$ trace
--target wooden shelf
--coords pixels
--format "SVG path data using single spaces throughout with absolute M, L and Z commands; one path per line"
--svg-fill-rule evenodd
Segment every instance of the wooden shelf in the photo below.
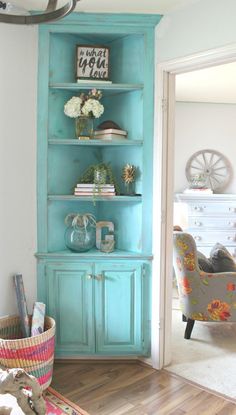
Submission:
M 95 198 L 92 196 L 84 196 L 64 195 L 48 195 L 48 200 L 53 201 L 66 201 L 79 202 L 83 201 L 88 202 L 97 202 L 101 201 L 110 202 L 140 202 L 142 201 L 142 197 L 141 195 L 133 196 L 127 196 L 123 195 L 119 196 L 96 196 Z
M 135 252 L 123 250 L 116 249 L 110 253 L 105 253 L 100 251 L 94 248 L 86 252 L 73 252 L 69 250 L 50 252 L 45 253 L 41 252 L 38 252 L 34 255 L 38 258 L 64 258 L 68 257 L 69 258 L 86 259 L 95 258 L 104 260 L 105 259 L 113 259 L 117 258 L 122 259 L 133 258 L 131 259 L 149 260 L 153 258 L 151 253 Z
M 116 83 L 109 84 L 91 83 L 87 82 L 89 83 L 78 84 L 80 83 L 53 83 L 48 86 L 52 89 L 73 91 L 86 90 L 93 88 L 97 88 L 100 90 L 104 91 L 103 95 L 105 96 L 111 94 L 130 92 L 140 90 L 144 89 L 143 88 L 143 84 L 114 84 Z
M 119 140 L 104 140 L 94 139 L 88 140 L 68 139 L 59 139 L 53 138 L 48 140 L 49 145 L 59 145 L 80 146 L 142 146 L 144 141 L 140 140 L 131 140 L 127 139 Z

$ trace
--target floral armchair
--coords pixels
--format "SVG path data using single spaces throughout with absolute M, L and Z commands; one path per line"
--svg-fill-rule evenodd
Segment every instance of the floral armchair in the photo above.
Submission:
M 177 282 L 181 309 L 183 314 L 183 321 L 187 322 L 184 338 L 190 339 L 195 320 L 213 322 L 236 322 L 236 272 L 214 273 L 207 273 L 200 270 L 198 265 L 197 252 L 195 241 L 191 235 L 183 232 L 174 232 L 174 266 Z

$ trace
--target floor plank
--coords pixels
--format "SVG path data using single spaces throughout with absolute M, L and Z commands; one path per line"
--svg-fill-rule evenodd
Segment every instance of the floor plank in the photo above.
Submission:
M 157 371 L 149 367 L 134 361 L 130 362 L 72 361 L 64 362 L 56 361 L 54 369 L 54 373 L 52 387 L 65 396 L 82 407 L 91 415 L 191 415 L 236 415 L 236 403 L 206 391 L 194 385 L 188 383 L 182 379 L 165 371 Z

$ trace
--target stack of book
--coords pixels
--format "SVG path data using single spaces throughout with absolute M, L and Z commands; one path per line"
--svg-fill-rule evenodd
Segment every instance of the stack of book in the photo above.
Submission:
M 213 193 L 212 189 L 208 188 L 188 188 L 184 190 L 184 193 L 191 194 L 213 194 Z
M 126 139 L 127 137 L 127 131 L 119 129 L 113 128 L 108 128 L 106 129 L 94 131 L 94 139 L 99 139 L 110 140 L 114 139 L 117 140 L 122 139 Z
M 116 195 L 115 190 L 115 188 L 113 184 L 109 184 L 97 185 L 93 183 L 89 184 L 85 183 L 78 183 L 75 189 L 74 190 L 74 195 L 79 196 L 95 196 L 93 195 L 100 196 L 114 196 Z
M 83 83 L 88 84 L 86 83 L 93 84 L 110 84 L 113 82 L 109 80 L 103 80 L 95 78 L 92 79 L 77 79 L 77 83 L 81 83 L 81 84 Z

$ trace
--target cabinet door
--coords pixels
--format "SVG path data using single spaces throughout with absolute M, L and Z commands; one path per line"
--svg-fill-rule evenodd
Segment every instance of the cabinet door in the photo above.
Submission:
M 143 311 L 142 302 L 142 265 L 135 263 L 107 263 L 107 265 L 101 264 L 96 264 L 95 272 L 96 286 L 95 290 L 96 330 L 96 345 L 97 353 L 109 355 L 136 354 L 142 354 L 143 348 L 143 322 L 142 315 Z
M 95 342 L 94 337 L 93 299 L 93 290 L 92 265 L 84 263 L 76 264 L 57 264 L 53 263 L 46 266 L 47 294 L 47 303 L 49 315 L 52 315 L 56 321 L 56 347 L 57 355 L 74 355 L 80 353 L 94 352 L 94 346 Z

